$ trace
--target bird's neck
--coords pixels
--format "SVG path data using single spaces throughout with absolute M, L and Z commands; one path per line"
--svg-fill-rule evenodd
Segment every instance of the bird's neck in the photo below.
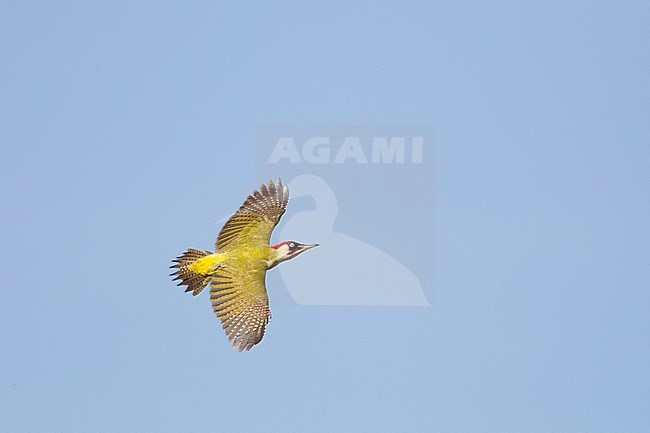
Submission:
M 280 247 L 276 246 L 270 246 L 269 249 L 269 257 L 268 261 L 269 265 L 267 269 L 270 269 L 276 266 L 280 263 L 289 259 L 285 248 Z

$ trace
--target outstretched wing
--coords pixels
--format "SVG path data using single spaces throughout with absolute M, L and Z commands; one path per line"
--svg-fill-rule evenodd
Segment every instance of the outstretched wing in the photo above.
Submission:
M 263 339 L 266 326 L 270 319 L 270 313 L 268 297 L 265 286 L 266 267 L 263 261 L 236 260 L 225 263 L 219 267 L 212 279 L 210 297 L 214 312 L 221 321 L 224 330 L 233 347 L 240 351 L 249 350 Z
M 285 211 L 289 197 L 288 187 L 282 185 L 279 178 L 276 184 L 269 180 L 268 186 L 262 183 L 259 190 L 254 190 L 239 209 L 226 223 L 218 235 L 215 248 L 219 250 L 236 248 L 241 245 L 253 246 L 260 245 L 268 245 L 272 231 Z

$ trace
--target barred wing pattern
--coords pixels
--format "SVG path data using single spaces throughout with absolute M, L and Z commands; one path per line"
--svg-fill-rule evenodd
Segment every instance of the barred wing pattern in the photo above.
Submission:
M 276 184 L 269 180 L 268 186 L 262 184 L 259 191 L 255 190 L 248 197 L 238 210 L 226 223 L 218 235 L 215 247 L 217 251 L 235 249 L 241 245 L 254 246 L 269 245 L 271 233 L 285 211 L 289 197 L 288 187 L 282 185 L 280 178 Z
M 219 267 L 212 279 L 211 286 L 211 301 L 214 311 L 221 321 L 224 330 L 233 346 L 240 351 L 249 350 L 263 339 L 266 326 L 270 319 L 270 313 L 268 296 L 265 287 L 265 280 L 266 268 L 264 262 L 256 261 L 240 260 L 226 263 Z

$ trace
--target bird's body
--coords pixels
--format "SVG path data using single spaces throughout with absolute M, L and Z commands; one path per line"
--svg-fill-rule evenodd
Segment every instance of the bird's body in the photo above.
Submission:
M 288 189 L 279 179 L 277 183 L 270 182 L 252 193 L 238 210 L 225 224 L 218 236 L 214 254 L 206 250 L 189 249 L 175 260 L 172 268 L 178 269 L 171 275 L 176 275 L 180 285 L 188 286 L 186 291 L 198 295 L 207 284 L 211 285 L 211 302 L 214 310 L 234 347 L 241 351 L 248 350 L 261 341 L 270 317 L 268 295 L 265 286 L 265 275 L 267 270 L 286 260 L 293 258 L 318 244 L 309 245 L 291 241 L 282 242 L 276 245 L 269 245 L 271 233 L 285 211 L 289 196 Z

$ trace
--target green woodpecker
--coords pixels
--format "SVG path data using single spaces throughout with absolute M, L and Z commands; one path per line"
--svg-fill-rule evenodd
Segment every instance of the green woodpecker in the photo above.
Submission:
M 210 301 L 232 346 L 240 351 L 249 350 L 263 339 L 266 326 L 271 317 L 265 279 L 266 271 L 285 261 L 296 257 L 307 250 L 315 247 L 319 244 L 304 244 L 294 241 L 286 241 L 273 245 L 269 245 L 271 233 L 284 213 L 289 199 L 289 189 L 278 179 L 277 183 L 270 181 L 253 192 L 223 226 L 217 238 L 214 253 L 207 250 L 189 249 L 173 261 L 176 271 L 171 274 L 180 286 L 187 286 L 185 291 L 197 296 L 209 282 L 211 287 Z

